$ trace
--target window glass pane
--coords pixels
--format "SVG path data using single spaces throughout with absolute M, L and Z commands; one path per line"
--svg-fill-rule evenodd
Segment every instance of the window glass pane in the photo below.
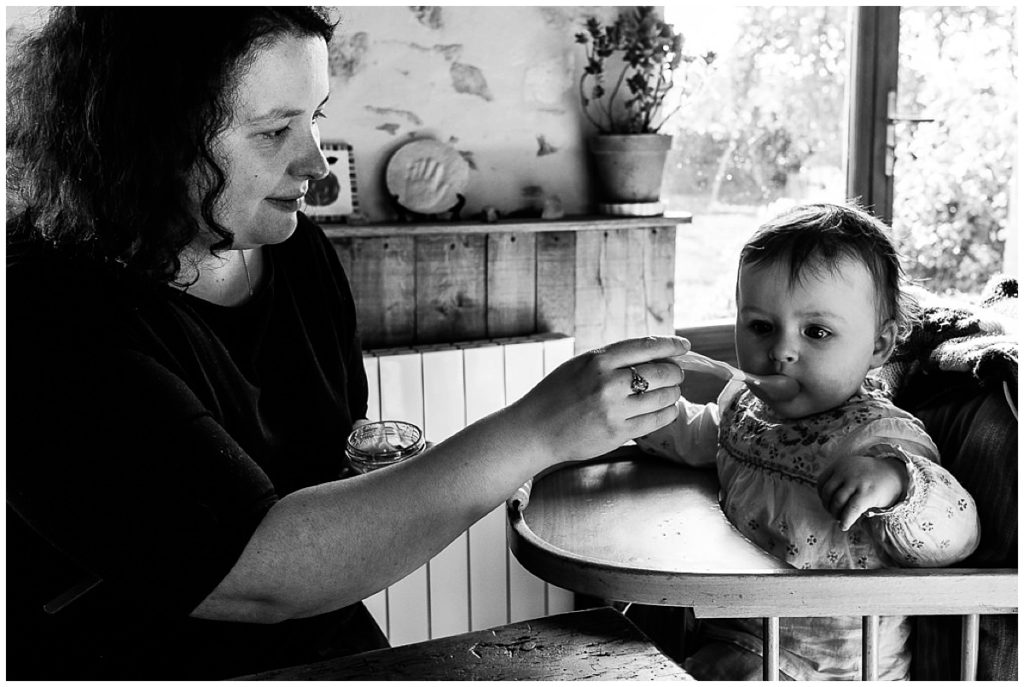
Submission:
M 1015 63 L 1015 7 L 902 7 L 901 12 L 897 113 L 935 119 L 930 122 L 897 122 L 895 143 L 893 228 L 900 243 L 909 274 L 937 293 L 977 296 L 993 272 L 1015 271 L 1015 264 L 1003 265 L 1004 248 L 1012 230 L 1010 206 L 1018 200 L 1014 196 L 1017 119 Z
M 850 68 L 849 33 L 853 7 L 743 7 L 678 3 L 664 7 L 666 19 L 684 34 L 686 53 L 717 52 L 714 71 L 696 95 L 688 98 L 663 131 L 675 135 L 662 194 L 669 211 L 693 212 L 694 224 L 677 229 L 676 326 L 735 315 L 734 282 L 738 250 L 762 220 L 797 202 L 814 200 L 843 201 L 845 194 L 845 150 L 847 115 L 847 85 Z

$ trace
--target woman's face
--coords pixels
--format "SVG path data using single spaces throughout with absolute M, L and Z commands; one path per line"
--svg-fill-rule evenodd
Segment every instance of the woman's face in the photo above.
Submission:
M 240 249 L 282 242 L 290 236 L 297 224 L 297 212 L 310 180 L 325 177 L 329 167 L 320 150 L 318 122 L 329 93 L 327 45 L 322 38 L 286 36 L 258 52 L 250 67 L 240 76 L 234 95 L 232 119 L 216 140 L 213 151 L 226 176 L 226 185 L 213 213 L 219 223 L 234 233 L 233 248 Z

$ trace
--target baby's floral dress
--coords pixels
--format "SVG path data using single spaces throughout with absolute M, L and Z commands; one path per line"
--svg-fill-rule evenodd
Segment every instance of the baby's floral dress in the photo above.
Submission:
M 973 499 L 938 462 L 937 449 L 918 419 L 891 404 L 881 383 L 869 377 L 856 394 L 838 408 L 795 420 L 780 419 L 741 383 L 731 382 L 713 404 L 699 405 L 680 399 L 680 417 L 669 426 L 636 440 L 643 451 L 693 466 L 716 465 L 721 487 L 721 505 L 732 524 L 754 543 L 794 567 L 808 569 L 872 569 L 898 567 L 932 567 L 950 565 L 970 555 L 979 543 L 979 522 Z M 861 618 L 855 617 L 781 619 L 780 672 L 798 680 L 859 679 L 861 658 Z M 854 455 L 890 456 L 901 460 L 908 470 L 909 484 L 905 498 L 887 509 L 871 509 L 845 533 L 821 502 L 816 485 L 819 475 L 835 461 Z M 761 619 L 703 620 L 700 632 L 712 644 L 697 656 L 714 657 L 713 679 L 760 679 L 760 661 L 740 660 L 762 652 Z M 884 679 L 907 679 L 909 669 L 909 621 L 903 616 L 883 616 L 879 624 L 879 675 Z M 756 664 L 756 674 L 746 674 Z

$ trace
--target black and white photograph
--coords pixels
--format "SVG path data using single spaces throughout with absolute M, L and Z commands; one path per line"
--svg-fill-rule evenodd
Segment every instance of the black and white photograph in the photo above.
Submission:
M 11 683 L 282 681 L 535 682 L 1018 681 L 1020 10 L 1016 3 L 970 6 L 671 3 L 662 6 L 468 5 L 6 5 L 6 625 L 3 678 Z

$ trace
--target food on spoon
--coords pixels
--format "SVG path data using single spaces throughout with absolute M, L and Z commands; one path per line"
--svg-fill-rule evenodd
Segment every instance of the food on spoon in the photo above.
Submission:
M 390 432 L 383 435 L 378 435 L 374 436 L 368 441 L 360 446 L 360 450 L 368 452 L 383 453 L 397 451 L 407 449 L 411 444 L 403 444 L 399 438 L 393 438 Z
M 674 356 L 671 360 L 685 370 L 708 373 L 727 380 L 734 379 L 741 381 L 745 381 L 747 375 L 742 371 L 724 362 L 712 359 L 701 354 L 691 351 L 679 356 Z

